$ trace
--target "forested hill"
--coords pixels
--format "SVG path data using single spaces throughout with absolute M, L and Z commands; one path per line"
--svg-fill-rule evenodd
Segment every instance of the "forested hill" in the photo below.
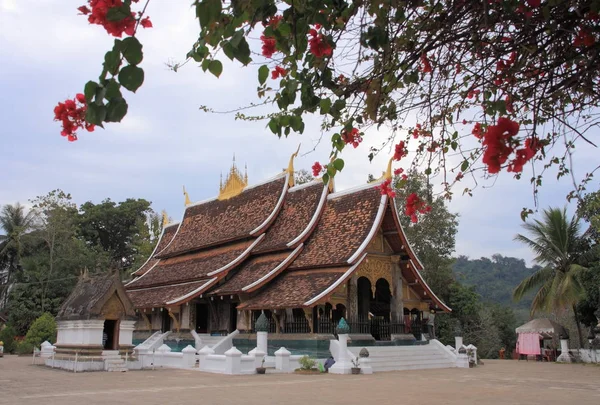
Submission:
M 533 268 L 527 267 L 524 260 L 512 257 L 505 257 L 496 253 L 491 259 L 483 257 L 479 259 L 472 260 L 465 256 L 459 256 L 456 261 L 453 267 L 457 280 L 466 285 L 475 286 L 476 291 L 481 295 L 483 301 L 495 303 L 510 306 L 516 309 L 528 309 L 531 302 L 531 297 L 525 297 L 520 303 L 514 303 L 512 299 L 512 291 L 522 280 L 534 272 L 539 267 L 535 266 Z

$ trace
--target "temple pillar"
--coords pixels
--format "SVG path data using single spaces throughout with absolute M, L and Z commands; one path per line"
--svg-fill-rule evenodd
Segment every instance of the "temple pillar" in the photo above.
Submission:
M 309 308 L 304 308 L 304 313 L 309 325 L 310 333 L 312 333 L 314 332 L 313 325 L 313 308 L 311 307 Z
M 354 274 L 350 279 L 348 283 L 347 294 L 347 303 L 348 303 L 346 316 L 350 319 L 358 318 L 358 300 L 357 281 L 358 277 Z
M 402 275 L 400 267 L 400 256 L 391 256 L 391 260 L 392 264 L 391 269 L 391 276 L 392 280 L 391 287 L 392 291 L 391 300 L 390 304 L 391 320 L 396 321 L 402 319 L 403 315 L 403 286 Z

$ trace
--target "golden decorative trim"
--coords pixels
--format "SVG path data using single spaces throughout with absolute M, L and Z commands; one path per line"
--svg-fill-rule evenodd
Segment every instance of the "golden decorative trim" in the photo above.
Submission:
M 303 308 L 304 310 L 305 316 L 307 320 L 309 325 L 310 333 L 313 333 L 313 308 L 311 307 L 309 308 Z
M 142 317 L 145 323 L 148 330 L 149 331 L 153 330 L 152 329 L 152 325 L 149 318 L 148 317 L 146 313 L 142 313 Z
M 169 307 L 168 311 L 168 315 L 173 319 L 174 325 L 178 333 L 180 332 L 180 325 L 179 321 L 175 315 Z
M 221 179 L 218 200 L 225 200 L 236 196 L 242 193 L 243 190 L 248 184 L 247 167 L 244 175 L 238 170 L 235 164 L 235 156 L 234 154 L 233 162 L 224 184 Z
M 168 215 L 166 211 L 167 210 L 162 210 L 162 222 L 163 228 L 167 226 L 169 223 Z
M 189 195 L 186 190 L 185 186 L 183 186 L 183 193 L 185 197 L 184 205 L 187 206 L 191 204 L 192 203 L 190 199 Z
M 381 177 L 375 179 L 369 182 L 370 183 L 375 183 L 384 180 L 392 180 L 392 169 L 393 157 L 389 159 L 387 167 L 385 171 L 382 171 L 382 173 Z
M 370 281 L 371 285 L 372 293 L 375 294 L 377 280 L 381 278 L 385 279 L 389 284 L 391 290 L 392 286 L 392 279 L 391 274 L 392 270 L 391 265 L 391 261 L 389 257 L 381 258 L 367 256 L 366 260 L 359 266 L 357 273 L 357 277 L 366 277 Z
M 297 157 L 300 149 L 301 144 L 300 143 L 295 153 L 292 154 L 290 158 L 287 170 L 288 175 L 289 173 L 288 186 L 291 187 L 295 186 L 295 177 L 294 172 L 295 174 L 294 165 L 294 158 Z

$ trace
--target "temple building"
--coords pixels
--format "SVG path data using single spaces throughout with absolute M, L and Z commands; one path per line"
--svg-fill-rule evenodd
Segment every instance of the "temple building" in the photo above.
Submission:
M 336 192 L 332 181 L 325 185 L 320 178 L 304 184 L 295 184 L 292 155 L 287 170 L 270 179 L 256 184 L 248 184 L 248 177 L 233 165 L 221 186 L 217 197 L 192 204 L 186 192 L 186 207 L 181 222 L 166 223 L 155 250 L 146 262 L 133 273 L 134 278 L 124 286 L 140 317 L 136 325 L 136 337 L 143 338 L 158 330 L 178 332 L 182 335 L 194 331 L 200 334 L 226 334 L 237 329 L 242 333 L 253 333 L 255 320 L 263 310 L 268 317 L 271 333 L 320 334 L 331 336 L 339 319 L 345 316 L 353 332 L 372 336 L 376 339 L 389 339 L 393 333 L 420 336 L 422 320 L 432 311 L 447 312 L 451 309 L 436 297 L 419 272 L 424 267 L 406 238 L 395 202 L 375 187 L 391 175 L 391 162 L 381 180 Z

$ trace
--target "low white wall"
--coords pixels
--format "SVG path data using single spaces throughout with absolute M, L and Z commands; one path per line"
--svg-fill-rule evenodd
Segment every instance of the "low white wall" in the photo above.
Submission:
M 133 334 L 135 327 L 136 321 L 128 321 L 122 320 L 119 325 L 119 346 L 132 346 Z
M 586 363 L 600 363 L 600 349 L 595 350 L 587 349 L 580 349 L 578 350 L 574 349 L 569 351 L 574 357 L 578 361 Z
M 65 360 L 60 360 L 49 358 L 45 359 L 45 365 L 49 367 L 63 369 L 69 371 L 79 372 L 90 371 L 104 371 L 104 361 L 100 358 L 94 361 L 85 361 Z

